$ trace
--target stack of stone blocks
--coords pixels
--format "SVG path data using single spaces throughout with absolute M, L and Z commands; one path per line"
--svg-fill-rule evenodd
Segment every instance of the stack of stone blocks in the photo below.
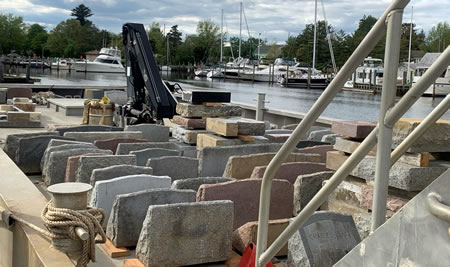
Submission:
M 439 121 L 423 135 L 390 169 L 388 194 L 386 210 L 386 215 L 389 219 L 404 206 L 408 201 L 432 182 L 450 166 L 447 154 L 450 150 L 450 144 L 448 134 L 450 126 L 448 121 Z M 370 152 L 355 168 L 347 179 L 342 182 L 321 208 L 352 215 L 357 224 L 362 238 L 367 237 L 370 231 L 376 160 L 376 145 Z M 358 147 L 375 127 L 376 123 L 361 121 L 335 121 L 332 126 L 332 132 L 339 135 L 334 146 L 335 151 L 329 151 L 327 154 L 326 167 L 331 170 L 337 170 Z M 417 126 L 421 120 L 401 118 L 395 125 L 393 129 L 393 138 L 392 149 L 396 148 Z

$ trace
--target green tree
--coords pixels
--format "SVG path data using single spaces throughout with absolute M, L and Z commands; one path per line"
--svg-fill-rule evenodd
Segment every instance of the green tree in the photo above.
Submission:
M 448 23 L 446 22 L 439 22 L 437 25 L 432 27 L 424 41 L 425 42 L 421 45 L 421 49 L 425 52 L 442 52 L 450 43 L 450 27 Z
M 209 20 L 201 20 L 197 25 L 197 34 L 198 32 L 197 44 L 195 48 L 196 54 L 196 58 L 200 61 L 205 63 L 208 62 L 213 63 L 218 62 L 219 57 L 220 53 L 220 29 L 213 21 Z
M 155 22 L 153 22 L 148 31 L 148 37 L 152 50 L 154 54 L 155 58 L 159 64 L 162 64 L 163 60 L 165 56 L 165 39 L 164 35 L 161 30 L 160 24 Z
M 23 22 L 23 18 L 19 16 L 14 16 L 11 14 L 4 15 L 0 13 L 0 54 L 5 54 L 9 53 L 13 50 L 19 53 L 23 52 L 24 45 L 26 38 L 25 29 L 25 25 Z
M 351 51 L 354 51 L 364 38 L 371 29 L 375 24 L 377 20 L 378 19 L 370 15 L 368 16 L 364 15 L 362 19 L 360 19 L 359 25 L 351 37 L 349 41 L 349 47 Z M 383 37 L 369 55 L 373 57 L 378 58 L 384 59 L 384 54 L 386 38 L 384 37 Z
M 33 24 L 28 28 L 27 35 L 25 44 L 25 48 L 26 52 L 29 56 L 34 54 L 39 55 L 39 56 L 44 55 L 44 50 L 45 50 L 48 37 L 48 34 L 44 27 L 38 24 Z
M 75 19 L 79 21 L 81 25 L 84 25 L 90 21 L 86 19 L 93 15 L 93 14 L 89 7 L 85 6 L 84 4 L 80 4 L 80 5 L 76 7 L 73 9 L 72 10 L 71 16 L 73 16 L 77 18 Z
M 402 26 L 402 31 L 400 47 L 400 60 L 403 61 L 407 61 L 408 59 L 409 48 L 410 30 L 411 24 L 409 23 L 404 23 Z M 424 42 L 425 36 L 423 30 L 419 33 L 418 34 L 415 28 L 415 24 L 412 24 L 412 31 L 411 46 L 411 50 L 418 50 L 420 49 L 420 45 Z

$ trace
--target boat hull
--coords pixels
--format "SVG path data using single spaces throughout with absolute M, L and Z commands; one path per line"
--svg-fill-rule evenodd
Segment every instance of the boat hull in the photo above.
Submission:
M 100 64 L 93 62 L 86 62 L 88 63 L 80 62 L 76 62 L 75 64 L 74 62 L 74 67 L 77 72 L 92 72 L 113 73 L 123 73 L 126 71 L 125 70 L 122 66 L 113 64 Z

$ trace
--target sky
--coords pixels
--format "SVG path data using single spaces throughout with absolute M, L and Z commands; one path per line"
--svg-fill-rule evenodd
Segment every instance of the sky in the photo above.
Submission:
M 224 9 L 224 31 L 233 36 L 239 36 L 239 0 L 224 0 L 220 1 L 206 0 L 167 0 L 163 1 L 149 0 L 24 0 L 0 0 L 0 13 L 11 13 L 17 16 L 22 16 L 27 24 L 38 23 L 50 30 L 60 22 L 69 18 L 71 13 L 71 9 L 82 3 L 91 8 L 94 16 L 88 18 L 98 27 L 115 33 L 119 33 L 123 24 L 127 22 L 142 23 L 147 27 L 153 22 L 158 22 L 162 25 L 166 24 L 166 31 L 173 25 L 177 24 L 183 35 L 196 33 L 196 24 L 203 19 L 210 19 L 220 26 L 221 20 L 220 10 Z M 289 35 L 296 35 L 302 31 L 305 25 L 314 21 L 314 0 L 244 0 L 243 3 L 245 15 L 251 36 L 256 37 L 261 33 L 261 38 L 269 42 L 283 43 Z M 388 6 L 391 0 L 323 0 L 326 17 L 331 25 L 337 30 L 343 29 L 346 33 L 351 33 L 357 28 L 359 20 L 365 15 L 379 17 Z M 403 21 L 409 23 L 411 14 L 411 5 L 414 6 L 414 22 L 418 29 L 423 29 L 427 33 L 433 26 L 442 21 L 449 21 L 450 0 L 412 0 L 404 12 Z M 322 1 L 318 0 L 318 20 L 324 19 L 324 14 L 322 10 Z M 248 38 L 248 33 L 244 17 L 243 18 L 243 38 Z

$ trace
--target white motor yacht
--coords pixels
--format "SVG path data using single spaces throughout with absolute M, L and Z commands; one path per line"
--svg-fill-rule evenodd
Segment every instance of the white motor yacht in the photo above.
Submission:
M 382 59 L 372 58 L 373 57 L 368 57 L 364 59 L 364 60 L 361 66 L 358 67 L 353 75 L 352 74 L 353 87 L 360 85 L 380 86 L 382 85 L 384 69 L 383 67 L 383 63 Z
M 102 48 L 100 51 L 100 55 L 92 62 L 87 61 L 81 62 L 75 62 L 74 65 L 76 72 L 92 72 L 115 73 L 123 73 L 125 69 L 121 62 L 121 55 L 120 50 L 112 48 Z
M 53 62 L 51 66 L 53 68 L 51 69 L 62 70 L 66 70 L 73 69 L 73 64 L 64 59 L 58 59 L 58 61 L 57 62 Z

